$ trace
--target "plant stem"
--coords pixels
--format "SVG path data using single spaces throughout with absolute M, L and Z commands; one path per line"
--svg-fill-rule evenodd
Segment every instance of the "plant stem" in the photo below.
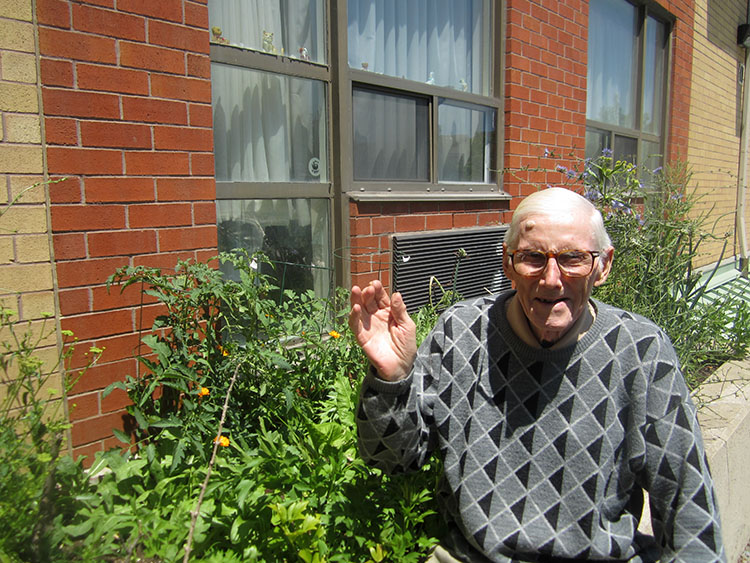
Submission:
M 209 462 L 206 474 L 198 499 L 195 509 L 191 512 L 191 524 L 187 541 L 185 547 L 185 554 L 183 559 L 183 563 L 188 563 L 190 556 L 191 549 L 194 532 L 202 503 L 208 484 L 219 446 L 219 442 L 218 438 L 222 432 L 233 386 L 237 378 L 241 363 L 238 362 L 230 382 L 225 398 L 220 420 L 211 458 Z

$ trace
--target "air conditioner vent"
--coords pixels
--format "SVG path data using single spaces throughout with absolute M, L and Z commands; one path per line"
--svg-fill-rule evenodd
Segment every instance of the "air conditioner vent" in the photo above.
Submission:
M 445 291 L 452 289 L 458 253 L 461 248 L 467 255 L 460 260 L 455 288 L 463 299 L 500 292 L 510 287 L 510 281 L 502 274 L 502 241 L 507 227 L 480 228 L 392 236 L 393 260 L 393 290 L 401 292 L 408 310 L 412 312 L 429 303 L 431 277 L 435 277 Z M 439 287 L 433 283 L 432 290 L 432 301 L 435 305 L 442 294 Z

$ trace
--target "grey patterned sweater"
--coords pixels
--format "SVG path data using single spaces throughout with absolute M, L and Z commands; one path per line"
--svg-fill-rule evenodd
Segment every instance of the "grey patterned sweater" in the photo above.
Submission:
M 708 562 L 725 560 L 716 503 L 696 415 L 670 341 L 651 321 L 593 300 L 597 314 L 593 325 L 577 344 L 558 350 L 532 349 L 516 336 L 505 318 L 504 306 L 511 293 L 463 302 L 446 311 L 421 347 L 409 378 L 392 384 L 369 374 L 363 383 L 357 417 L 360 452 L 365 459 L 391 473 L 419 468 L 436 449 L 444 461 L 444 476 L 439 497 L 451 532 L 442 544 L 464 561 L 525 561 L 607 560 Z M 642 488 L 649 491 L 654 538 L 636 532 L 643 504 Z

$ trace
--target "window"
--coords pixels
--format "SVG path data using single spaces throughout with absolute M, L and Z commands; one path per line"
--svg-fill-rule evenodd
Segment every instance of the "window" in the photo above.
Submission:
M 493 95 L 497 89 L 493 82 L 493 5 L 489 0 L 457 0 L 449 2 L 435 2 L 392 0 L 347 0 L 347 59 L 352 100 L 351 143 L 353 150 L 350 185 L 344 178 L 344 190 L 359 198 L 380 197 L 385 191 L 393 197 L 437 197 L 439 193 L 460 194 L 489 194 L 499 192 L 495 170 L 497 161 L 496 124 L 500 103 Z
M 312 289 L 323 295 L 332 284 L 334 248 L 345 248 L 344 229 L 335 229 L 348 219 L 349 199 L 481 199 L 503 197 L 498 173 L 501 145 L 496 138 L 501 107 L 499 69 L 494 55 L 501 47 L 496 29 L 500 9 L 492 0 L 208 0 L 219 240 L 219 249 L 262 250 L 283 268 L 286 288 Z
M 591 0 L 589 7 L 589 28 L 586 157 L 599 156 L 604 149 L 611 149 L 616 160 L 625 160 L 654 170 L 662 162 L 667 69 L 669 25 L 650 11 L 648 6 L 637 6 L 626 0 Z
M 328 73 L 326 67 L 313 64 L 326 61 L 324 0 L 215 0 L 210 2 L 212 94 L 217 195 L 217 220 L 220 252 L 242 247 L 250 252 L 261 250 L 273 261 L 275 277 L 287 289 L 313 289 L 320 295 L 327 295 L 331 282 L 331 249 L 329 164 Z

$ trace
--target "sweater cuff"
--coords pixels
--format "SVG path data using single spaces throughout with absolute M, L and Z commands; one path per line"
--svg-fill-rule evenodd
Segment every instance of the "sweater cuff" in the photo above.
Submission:
M 384 380 L 377 375 L 377 371 L 371 364 L 363 382 L 363 388 L 370 388 L 379 393 L 394 395 L 399 395 L 405 392 L 410 388 L 412 381 L 412 372 L 406 378 L 393 382 Z

